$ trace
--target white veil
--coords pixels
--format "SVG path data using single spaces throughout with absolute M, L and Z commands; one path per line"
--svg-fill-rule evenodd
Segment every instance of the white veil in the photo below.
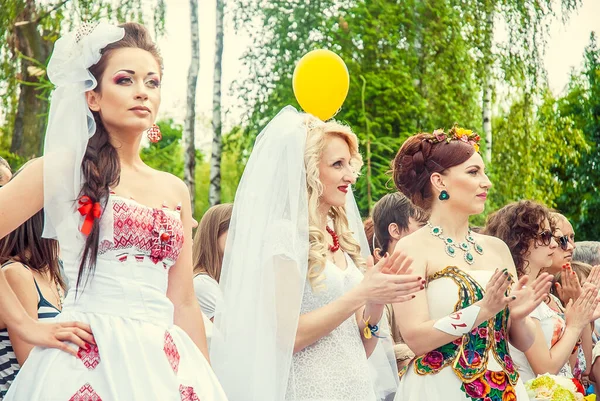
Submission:
M 215 371 L 230 401 L 281 401 L 285 399 L 302 299 L 308 268 L 309 232 L 308 201 L 304 155 L 307 130 L 308 116 L 289 106 L 282 109 L 259 135 L 238 187 L 228 234 L 220 282 L 224 296 L 215 313 L 213 337 L 211 341 L 211 360 Z M 387 370 L 383 384 L 376 387 L 377 394 L 389 394 L 397 389 L 397 374 L 392 373 L 388 358 L 382 347 L 378 346 L 371 372 L 380 381 L 379 369 Z M 347 213 L 351 229 L 367 256 L 369 249 L 352 191 L 347 194 Z
M 71 245 L 70 240 L 78 231 L 81 217 L 76 211 L 76 201 L 82 186 L 81 165 L 89 138 L 96 132 L 96 124 L 86 101 L 85 92 L 94 89 L 98 83 L 88 69 L 101 59 L 100 51 L 106 46 L 123 38 L 124 34 L 123 28 L 104 23 L 93 25 L 84 24 L 78 29 L 63 36 L 56 41 L 47 69 L 49 79 L 56 86 L 51 96 L 49 117 L 44 146 L 44 202 L 45 222 L 42 236 L 46 238 L 57 238 L 61 243 L 61 249 Z
M 308 205 L 304 161 L 304 152 L 307 128 L 307 117 L 288 106 L 281 111 L 258 136 L 237 190 L 228 235 L 220 282 L 224 297 L 216 307 L 211 352 L 213 367 L 230 401 L 284 401 L 307 270 L 309 241 L 308 236 Z

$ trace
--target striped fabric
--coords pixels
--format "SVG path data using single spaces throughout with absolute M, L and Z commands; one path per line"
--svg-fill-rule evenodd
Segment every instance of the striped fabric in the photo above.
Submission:
M 20 368 L 15 354 L 10 341 L 7 329 L 2 329 L 0 332 L 0 401 L 3 399 L 9 388 L 11 383 L 15 378 Z M 61 312 L 43 297 L 37 283 L 34 278 L 34 282 L 38 293 L 38 320 L 41 320 L 53 318 Z M 3 267 L 12 262 L 7 262 Z

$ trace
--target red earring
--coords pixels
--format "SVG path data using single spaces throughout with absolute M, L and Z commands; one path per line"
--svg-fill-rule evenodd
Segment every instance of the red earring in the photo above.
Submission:
M 148 128 L 147 134 L 149 141 L 153 143 L 156 143 L 162 139 L 162 135 L 159 127 L 155 124 L 153 124 L 153 125 L 149 130 Z

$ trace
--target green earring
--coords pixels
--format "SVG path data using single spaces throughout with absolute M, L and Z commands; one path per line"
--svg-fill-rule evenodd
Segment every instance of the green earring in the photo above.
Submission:
M 439 196 L 439 199 L 443 201 L 446 200 L 448 200 L 450 197 L 447 191 L 446 190 L 442 190 Z

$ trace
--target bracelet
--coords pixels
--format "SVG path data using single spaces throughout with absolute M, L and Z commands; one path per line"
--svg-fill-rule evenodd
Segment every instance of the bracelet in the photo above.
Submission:
M 365 327 L 363 330 L 364 337 L 367 339 L 371 339 L 373 336 L 377 338 L 384 338 L 383 336 L 379 336 L 376 334 L 379 330 L 379 329 L 378 325 L 372 325 L 369 323 L 370 317 L 365 320 L 363 320 L 364 325 L 365 323 Z

